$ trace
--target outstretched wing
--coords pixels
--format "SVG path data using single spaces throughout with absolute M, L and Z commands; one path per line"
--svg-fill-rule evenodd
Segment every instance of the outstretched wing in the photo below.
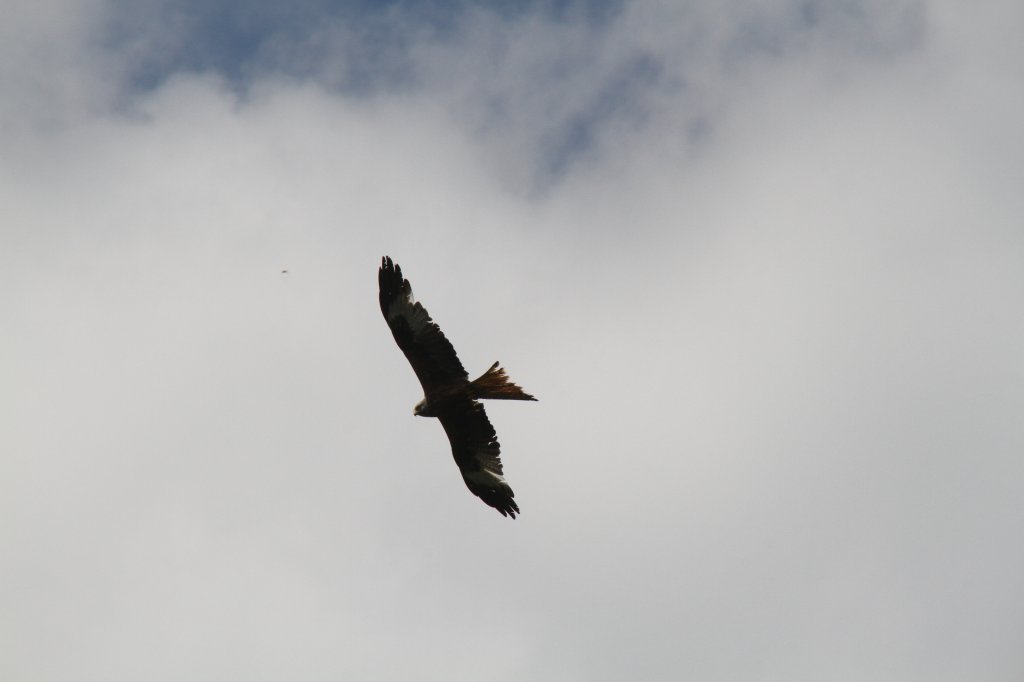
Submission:
M 488 419 L 481 403 L 467 397 L 447 407 L 438 417 L 450 441 L 454 458 L 470 491 L 504 515 L 514 518 L 519 512 L 511 487 L 505 482 L 500 457 L 500 448 L 495 431 Z
M 400 266 L 394 264 L 386 255 L 379 270 L 379 295 L 381 310 L 399 347 L 407 357 L 423 388 L 425 394 L 429 394 L 433 389 L 459 379 L 468 379 L 468 375 L 458 358 L 452 344 L 448 341 L 422 305 L 414 300 L 410 283 L 403 278 Z

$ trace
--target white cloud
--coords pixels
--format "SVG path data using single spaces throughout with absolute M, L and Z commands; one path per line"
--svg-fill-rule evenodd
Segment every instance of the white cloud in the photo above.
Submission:
M 21 16 L 27 39 L 7 49 L 25 55 L 41 36 L 65 35 L 69 51 L 3 82 L 9 137 L 3 142 L 0 371 L 9 390 L 0 394 L 0 525 L 5 679 L 338 679 L 552 679 L 1014 679 L 1020 668 L 1020 549 L 1024 385 L 1020 205 L 1018 48 L 1005 28 L 1016 9 L 989 3 L 966 16 L 954 5 L 815 4 L 816 24 L 802 28 L 795 4 L 678 9 L 629 6 L 606 26 L 476 14 L 454 45 L 416 43 L 417 86 L 346 96 L 317 81 L 265 75 L 241 90 L 214 75 L 175 75 L 151 93 L 40 91 L 24 84 L 51 73 L 57 83 L 114 81 L 124 65 L 90 47 L 93 23 Z M 410 416 L 420 390 L 377 313 L 375 267 L 384 252 L 396 258 L 472 373 L 498 358 L 540 403 L 489 406 L 523 515 L 513 524 L 464 491 L 437 424 Z M 543 154 L 579 115 L 594 122 L 588 144 L 554 174 Z M 637 55 L 657 65 L 638 87 L 626 76 Z M 547 62 L 569 65 L 563 76 L 544 76 Z M 605 98 L 629 100 L 602 118 Z M 56 126 L 47 103 L 64 104 Z

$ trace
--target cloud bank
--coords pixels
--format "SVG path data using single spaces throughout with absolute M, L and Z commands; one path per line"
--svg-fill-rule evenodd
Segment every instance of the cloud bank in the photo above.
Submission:
M 6 679 L 579 679 L 1018 679 L 1021 671 L 1024 452 L 1024 342 L 1021 213 L 1021 50 L 1010 29 L 1022 15 L 1013 3 L 853 2 L 535 4 L 511 13 L 467 2 L 456 12 L 431 3 L 255 5 L 53 3 L 14 6 L 3 30 L 0 112 L 1 283 L 0 538 L 3 542 L 0 674 Z M 509 523 L 463 490 L 439 425 L 410 416 L 421 391 L 377 312 L 375 267 L 385 252 L 398 261 L 472 373 L 499 359 L 539 403 L 488 407 L 523 517 Z

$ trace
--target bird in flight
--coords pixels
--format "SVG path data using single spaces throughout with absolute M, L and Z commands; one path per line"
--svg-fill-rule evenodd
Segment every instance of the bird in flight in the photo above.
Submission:
M 511 488 L 504 479 L 499 445 L 495 431 L 488 419 L 480 399 L 537 400 L 511 381 L 497 361 L 478 379 L 470 381 L 453 347 L 421 304 L 415 301 L 409 281 L 403 278 L 400 266 L 384 255 L 379 272 L 379 299 L 382 312 L 399 347 L 408 359 L 424 390 L 424 398 L 414 408 L 414 415 L 437 418 L 447 434 L 455 461 L 469 490 L 503 515 L 514 518 L 520 511 Z

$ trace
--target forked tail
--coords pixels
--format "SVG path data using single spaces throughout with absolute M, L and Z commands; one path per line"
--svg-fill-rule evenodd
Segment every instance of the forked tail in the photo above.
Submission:
M 504 369 L 499 366 L 499 362 L 495 362 L 483 375 L 470 384 L 473 389 L 474 397 L 482 399 L 530 400 L 535 401 L 534 397 L 526 393 L 522 388 L 510 381 Z

